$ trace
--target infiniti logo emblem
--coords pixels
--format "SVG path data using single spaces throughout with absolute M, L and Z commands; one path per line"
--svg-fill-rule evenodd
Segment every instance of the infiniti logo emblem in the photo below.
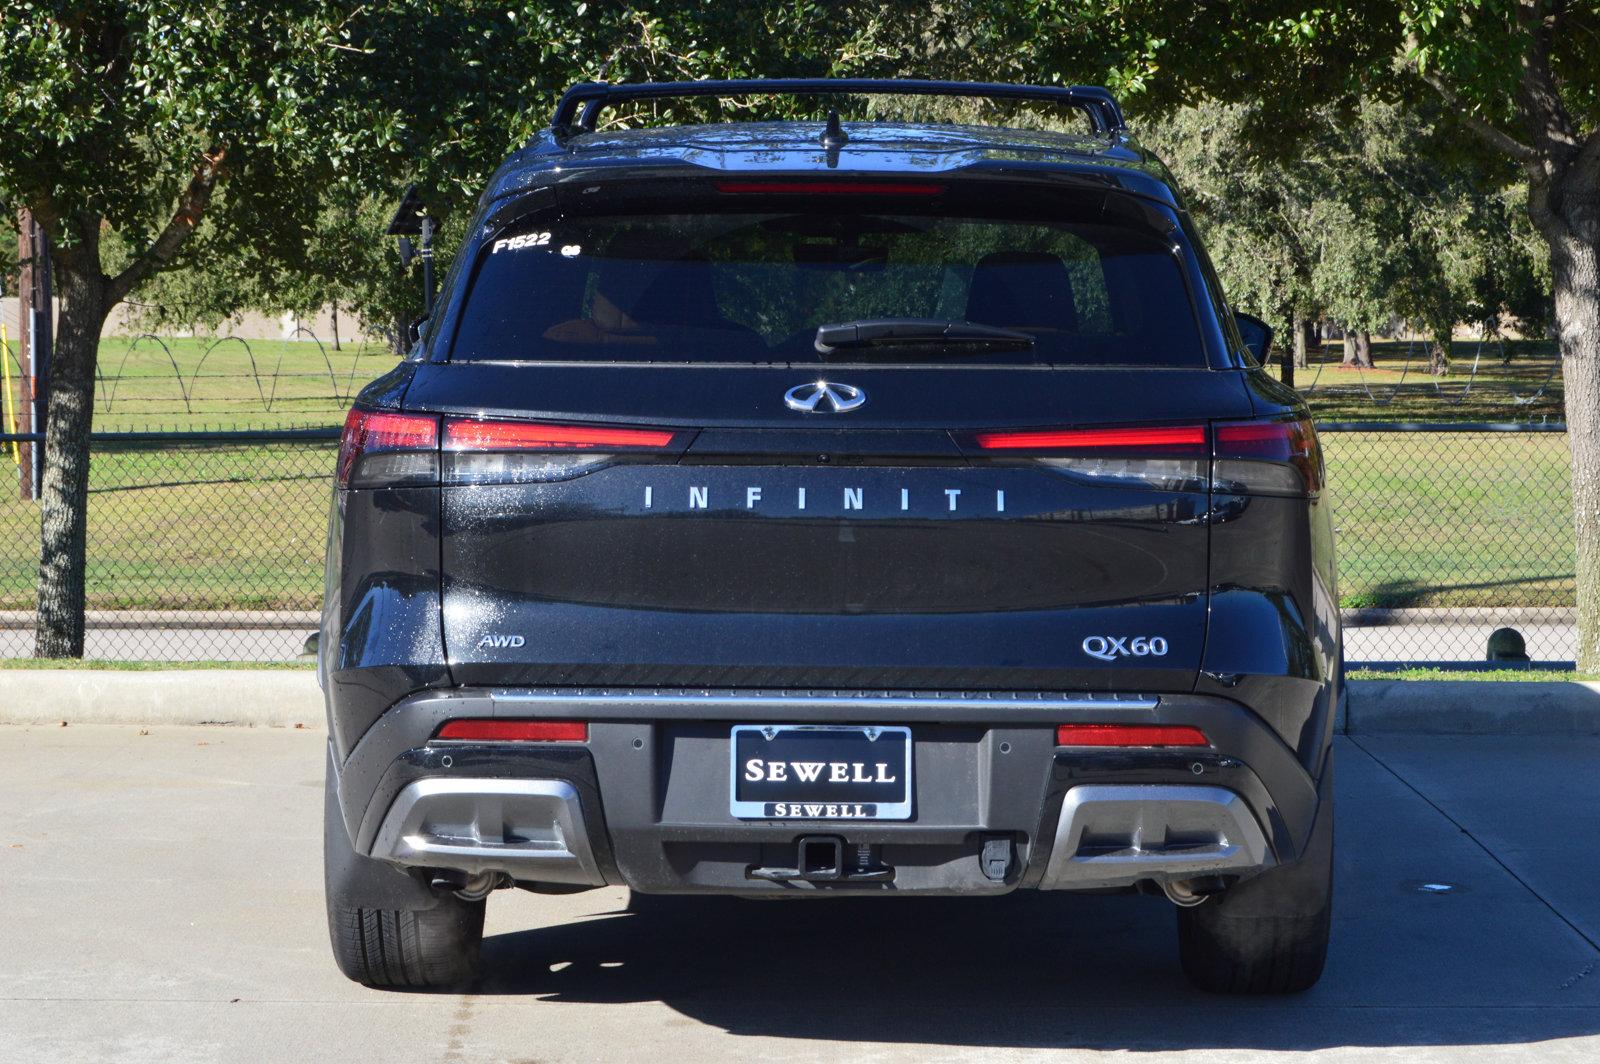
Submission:
M 785 394 L 785 403 L 791 409 L 803 412 L 827 412 L 841 413 L 856 409 L 865 403 L 866 397 L 864 390 L 851 385 L 818 380 L 791 388 Z

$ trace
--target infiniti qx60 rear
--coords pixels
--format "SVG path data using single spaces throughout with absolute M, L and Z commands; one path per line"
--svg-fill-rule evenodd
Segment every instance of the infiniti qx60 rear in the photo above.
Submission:
M 1332 533 L 1317 440 L 1301 401 L 1260 369 L 1269 330 L 1229 308 L 1166 168 L 1132 139 L 1104 89 L 903 82 L 766 82 L 575 86 L 546 130 L 509 158 L 491 181 L 412 357 L 364 391 L 348 419 L 338 464 L 319 670 L 328 701 L 327 902 L 336 958 L 348 976 L 375 985 L 450 986 L 475 973 L 487 896 L 504 887 L 549 892 L 620 885 L 637 892 L 782 898 L 1140 891 L 1175 902 L 1182 964 L 1194 983 L 1214 991 L 1287 992 L 1315 982 L 1328 945 L 1333 823 L 1329 746 L 1342 683 Z M 1083 132 L 813 119 L 598 131 L 598 114 L 650 98 L 776 93 L 811 95 L 934 94 L 1053 106 L 1083 117 Z

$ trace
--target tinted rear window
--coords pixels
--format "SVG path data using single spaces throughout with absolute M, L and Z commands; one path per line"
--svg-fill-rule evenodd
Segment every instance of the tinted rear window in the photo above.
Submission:
M 1032 350 L 969 350 L 953 358 L 961 362 L 1203 367 L 1204 355 L 1187 286 L 1168 244 L 1137 229 L 1099 223 L 832 211 L 544 216 L 499 235 L 483 250 L 449 356 L 457 360 L 684 362 L 819 362 L 814 343 L 818 325 L 864 319 L 911 318 L 969 322 L 1023 331 L 1036 338 Z M 873 352 L 863 360 L 924 362 L 928 357 Z

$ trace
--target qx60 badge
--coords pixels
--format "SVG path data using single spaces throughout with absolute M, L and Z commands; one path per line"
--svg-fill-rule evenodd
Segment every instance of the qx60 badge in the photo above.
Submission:
M 864 390 L 851 385 L 819 380 L 793 387 L 786 392 L 784 397 L 786 406 L 797 411 L 810 413 L 823 412 L 842 413 L 857 409 L 865 403 L 866 397 Z
M 1158 636 L 1147 637 L 1143 636 L 1127 637 L 1092 635 L 1085 638 L 1081 645 L 1084 652 L 1092 657 L 1109 662 L 1121 657 L 1166 656 L 1169 644 L 1165 638 Z

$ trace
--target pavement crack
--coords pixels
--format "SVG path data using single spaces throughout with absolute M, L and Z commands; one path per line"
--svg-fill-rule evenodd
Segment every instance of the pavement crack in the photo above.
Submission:
M 1542 904 L 1559 920 L 1592 949 L 1600 955 L 1600 944 L 1525 879 L 1468 828 L 1361 742 L 1358 736 L 1346 734 L 1345 738 L 1359 749 L 1374 762 L 1456 828 L 1509 876 Z M 1592 970 L 1593 965 L 1563 985 L 1562 990 L 1574 984 Z

